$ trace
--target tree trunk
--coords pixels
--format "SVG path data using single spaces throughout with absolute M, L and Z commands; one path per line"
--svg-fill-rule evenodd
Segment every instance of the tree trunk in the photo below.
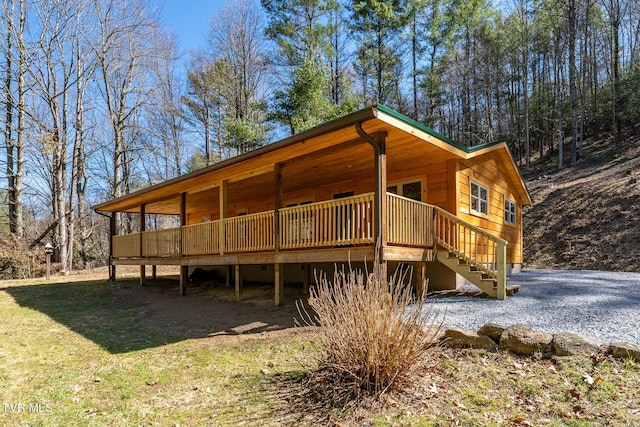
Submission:
M 19 237 L 24 237 L 23 200 L 23 187 L 25 160 L 25 151 L 24 147 L 25 133 L 25 124 L 26 108 L 25 104 L 26 98 L 26 85 L 25 81 L 26 67 L 26 49 L 24 41 L 24 37 L 26 17 L 26 5 L 24 0 L 20 0 L 19 5 L 20 10 L 18 40 L 19 53 L 18 76 L 18 127 L 16 143 L 16 157 L 15 194 L 14 200 L 15 204 L 15 234 Z
M 569 3 L 568 13 L 569 37 L 569 80 L 571 127 L 571 158 L 570 162 L 571 166 L 575 166 L 577 159 L 577 128 L 578 102 L 577 95 L 575 54 L 576 46 L 577 29 L 576 18 L 576 7 L 575 0 L 570 0 Z
M 9 0 L 5 7 L 5 22 L 7 26 L 6 41 L 6 57 L 4 91 L 5 91 L 5 120 L 4 139 L 6 151 L 6 167 L 8 202 L 8 211 L 10 232 L 17 235 L 16 225 L 15 174 L 15 146 L 12 138 L 13 104 L 13 98 L 11 89 L 12 77 L 12 50 L 13 6 L 13 2 Z

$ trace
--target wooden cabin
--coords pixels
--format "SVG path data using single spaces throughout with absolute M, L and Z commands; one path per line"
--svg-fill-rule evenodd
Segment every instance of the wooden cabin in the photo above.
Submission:
M 310 271 L 329 265 L 331 274 L 335 263 L 372 261 L 376 251 L 384 268 L 389 263 L 413 264 L 416 285 L 427 283 L 429 290 L 455 289 L 462 277 L 492 296 L 503 300 L 512 289 L 507 283 L 506 274 L 519 271 L 523 252 L 522 206 L 532 203 L 527 190 L 505 142 L 498 141 L 470 148 L 462 146 L 427 127 L 379 104 L 253 151 L 167 181 L 94 206 L 95 211 L 111 214 L 110 277 L 115 281 L 116 265 L 141 265 L 141 282 L 147 265 L 181 265 L 181 293 L 185 294 L 189 272 L 197 267 L 218 268 L 234 278 L 238 299 L 241 295 L 243 275 L 268 272 L 270 277 L 264 279 L 274 283 L 275 304 L 280 304 L 285 282 L 302 279 L 308 287 Z M 139 213 L 141 233 L 116 235 L 115 212 Z M 173 228 L 148 230 L 149 215 L 174 215 L 181 225 Z

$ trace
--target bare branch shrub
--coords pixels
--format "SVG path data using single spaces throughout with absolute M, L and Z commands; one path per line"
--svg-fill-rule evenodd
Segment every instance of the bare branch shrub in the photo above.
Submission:
M 19 239 L 12 234 L 0 232 L 0 280 L 23 279 L 37 277 L 43 277 L 45 274 L 45 257 L 43 247 L 32 248 L 23 240 Z M 51 271 L 57 271 L 60 265 L 54 264 Z
M 346 400 L 365 394 L 378 397 L 389 390 L 401 390 L 410 386 L 419 379 L 416 373 L 429 359 L 428 353 L 435 343 L 441 324 L 437 323 L 437 313 L 425 305 L 425 295 L 414 296 L 409 282 L 405 283 L 410 276 L 410 268 L 399 268 L 389 280 L 381 276 L 380 264 L 376 258 L 372 274 L 351 268 L 348 272 L 335 270 L 333 281 L 329 281 L 325 273 L 316 278 L 316 285 L 310 288 L 309 305 L 315 313 L 311 316 L 301 303 L 297 307 L 306 327 L 313 324 L 320 326 L 312 329 L 312 340 L 317 350 L 319 369 L 311 374 L 323 378 L 320 382 L 329 383 L 326 399 L 333 399 L 335 403 L 344 404 Z

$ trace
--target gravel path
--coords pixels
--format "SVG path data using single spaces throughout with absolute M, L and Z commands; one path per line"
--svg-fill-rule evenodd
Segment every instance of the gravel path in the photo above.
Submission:
M 440 316 L 445 315 L 444 327 L 475 330 L 484 324 L 491 322 L 506 326 L 519 323 L 529 327 L 536 331 L 547 332 L 572 331 L 598 340 L 604 343 L 611 343 L 624 341 L 640 344 L 640 273 L 603 272 L 598 271 L 532 270 L 524 270 L 519 274 L 509 277 L 510 283 L 521 285 L 520 292 L 504 301 L 485 298 L 462 296 L 439 297 L 430 299 Z

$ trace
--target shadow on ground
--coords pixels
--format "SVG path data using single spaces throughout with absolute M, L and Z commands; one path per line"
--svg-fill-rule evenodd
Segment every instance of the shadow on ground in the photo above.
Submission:
M 111 353 L 121 353 L 159 346 L 188 339 L 244 334 L 255 334 L 294 327 L 294 318 L 299 318 L 296 301 L 302 299 L 306 301 L 301 286 L 286 285 L 283 305 L 275 307 L 273 301 L 273 284 L 245 284 L 242 301 L 235 302 L 235 291 L 222 284 L 207 282 L 189 286 L 187 296 L 179 297 L 179 282 L 177 277 L 163 277 L 149 282 L 147 286 L 141 287 L 137 279 L 120 279 L 116 282 L 100 281 L 89 281 L 8 287 L 0 289 L 11 295 L 20 306 L 36 310 L 96 343 Z

